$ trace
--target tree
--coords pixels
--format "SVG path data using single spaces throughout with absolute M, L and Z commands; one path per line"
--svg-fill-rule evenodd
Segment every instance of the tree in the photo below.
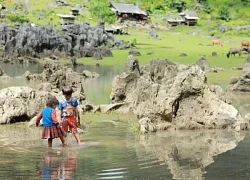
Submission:
M 89 1 L 89 10 L 92 16 L 94 17 L 103 19 L 106 22 L 111 24 L 115 22 L 116 18 L 116 14 L 111 10 L 109 1 L 107 0 L 93 0 Z
M 245 5 L 250 5 L 250 0 L 241 0 L 241 2 Z
M 228 8 L 227 6 L 221 6 L 219 10 L 219 19 L 227 21 L 230 21 L 231 20 Z

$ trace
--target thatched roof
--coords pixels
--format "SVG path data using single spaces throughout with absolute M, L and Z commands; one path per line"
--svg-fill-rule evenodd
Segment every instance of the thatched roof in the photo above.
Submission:
M 140 7 L 133 5 L 135 4 L 119 3 L 114 3 L 112 2 L 111 4 L 113 12 L 114 11 L 115 11 L 119 13 L 128 13 L 147 15 L 147 13 L 139 8 Z

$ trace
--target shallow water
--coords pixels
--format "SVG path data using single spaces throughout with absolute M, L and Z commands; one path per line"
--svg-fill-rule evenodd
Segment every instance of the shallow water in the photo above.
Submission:
M 238 133 L 220 130 L 206 131 L 187 131 L 165 132 L 147 135 L 141 135 L 135 134 L 129 131 L 126 123 L 108 123 L 113 117 L 107 118 L 104 123 L 98 123 L 85 131 L 81 136 L 83 143 L 79 146 L 77 146 L 72 135 L 69 135 L 69 147 L 62 148 L 58 139 L 54 140 L 52 149 L 47 149 L 47 142 L 40 139 L 42 128 L 27 128 L 26 124 L 0 125 L 0 146 L 1 150 L 0 159 L 0 179 L 91 179 L 126 179 L 130 180 L 139 179 L 172 179 L 199 180 L 208 179 L 214 180 L 218 179 L 223 180 L 250 179 L 250 154 L 249 152 L 250 132 L 245 132 Z M 92 80 L 87 80 L 84 86 L 87 96 L 95 103 L 108 103 L 110 94 L 112 81 L 115 76 L 123 71 L 123 67 L 118 68 L 108 67 L 83 66 L 75 69 L 78 73 L 86 69 L 90 71 L 94 71 L 101 75 L 99 78 Z M 13 77 L 22 75 L 27 70 L 36 73 L 42 72 L 42 65 L 30 66 L 19 65 L 11 66 L 7 64 L 2 67 L 8 75 Z M 234 93 L 229 96 L 237 108 L 243 116 L 249 112 L 250 104 L 250 95 L 242 93 Z M 21 80 L 1 80 L 0 85 L 0 89 L 6 87 L 17 85 L 27 85 L 25 79 Z
M 88 179 L 174 179 L 193 179 L 197 180 L 206 179 L 249 179 L 250 153 L 248 153 L 249 145 L 250 133 L 245 134 L 218 130 L 214 131 L 186 131 L 164 132 L 148 135 L 140 135 L 129 132 L 125 124 L 98 123 L 99 124 L 87 130 L 88 131 L 80 136 L 83 142 L 80 146 L 77 146 L 71 134 L 69 137 L 69 147 L 61 148 L 59 140 L 55 139 L 52 150 L 47 148 L 46 140 L 40 140 L 41 128 L 28 128 L 23 125 L 14 125 L 0 126 L 1 133 L 0 138 L 0 145 L 1 149 L 0 160 L 0 179 Z
M 97 67 L 95 66 L 86 65 L 84 66 L 79 66 L 75 68 L 74 67 L 74 71 L 79 72 L 81 72 L 85 70 L 89 70 L 89 71 L 98 73 L 100 75 L 98 78 L 85 80 L 84 88 L 87 96 L 94 104 L 109 103 L 109 95 L 111 91 L 112 83 L 115 76 L 122 73 L 124 71 L 124 67 L 104 66 Z M 8 76 L 13 77 L 21 76 L 22 75 L 27 71 L 29 71 L 33 73 L 41 73 L 43 70 L 43 66 L 40 64 L 33 64 L 29 65 L 21 64 L 0 64 L 0 65 Z M 0 81 L 0 89 L 12 86 L 29 86 L 33 87 L 34 82 L 33 84 L 29 83 L 24 79 L 5 79 Z

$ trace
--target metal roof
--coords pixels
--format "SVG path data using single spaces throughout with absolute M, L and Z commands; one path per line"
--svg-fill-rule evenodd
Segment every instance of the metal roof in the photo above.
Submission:
M 127 13 L 140 14 L 147 15 L 147 13 L 139 8 L 140 7 L 133 5 L 135 4 L 121 3 L 113 3 L 112 1 L 111 5 L 114 7 L 111 9 L 121 13 Z
M 59 17 L 64 18 L 74 18 L 76 17 L 70 14 L 57 14 Z
M 198 15 L 196 11 L 192 10 L 186 10 L 180 13 L 179 14 L 179 15 L 183 15 L 191 17 L 198 17 Z

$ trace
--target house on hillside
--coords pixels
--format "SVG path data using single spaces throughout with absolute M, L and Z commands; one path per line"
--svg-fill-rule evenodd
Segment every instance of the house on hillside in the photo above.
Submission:
M 113 11 L 117 14 L 117 18 L 123 20 L 146 20 L 147 18 L 147 13 L 139 8 L 140 7 L 133 5 L 135 4 L 121 3 L 116 3 L 112 2 L 110 5 L 112 11 Z
M 166 17 L 162 19 L 168 22 L 168 23 L 171 27 L 176 26 L 183 24 L 184 24 L 185 21 L 184 20 L 180 15 L 176 14 L 171 14 L 167 17 Z
M 60 18 L 60 24 L 63 25 L 67 25 L 74 24 L 75 20 L 76 17 L 74 15 L 68 14 L 70 15 L 66 14 L 58 14 L 58 15 Z
M 79 15 L 79 9 L 75 8 L 71 8 L 70 10 L 72 15 L 77 16 Z
M 198 19 L 199 19 L 198 16 L 197 12 L 193 10 L 186 10 L 178 14 L 183 18 L 183 19 L 186 25 L 190 26 L 194 26 L 197 25 Z

